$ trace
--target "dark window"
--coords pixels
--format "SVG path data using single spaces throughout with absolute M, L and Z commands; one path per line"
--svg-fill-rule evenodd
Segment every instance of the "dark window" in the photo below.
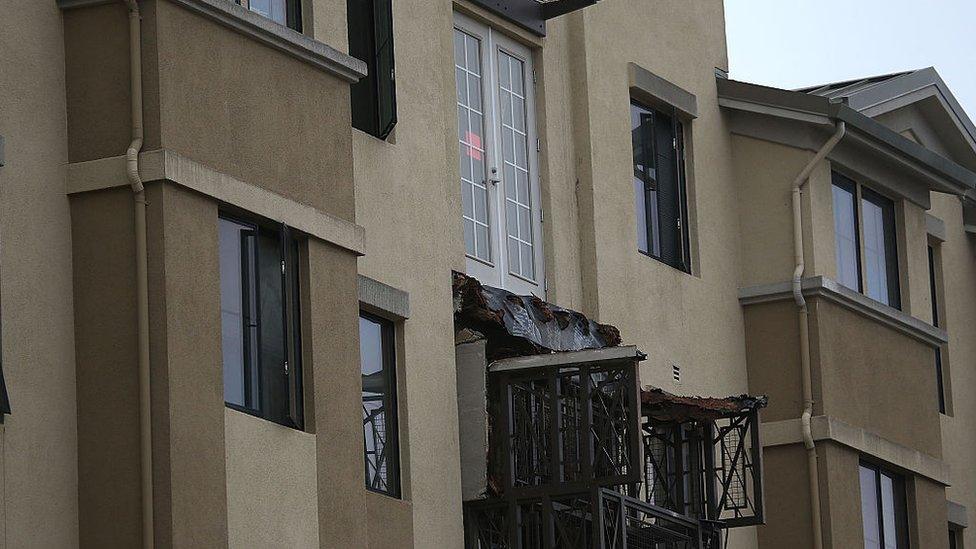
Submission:
M 936 267 L 937 263 L 936 258 L 936 249 L 931 245 L 927 245 L 930 280 L 930 291 L 932 310 L 933 325 L 939 327 L 941 323 L 940 316 L 941 313 L 940 308 L 938 286 L 937 280 L 938 274 Z M 937 392 L 939 408 L 940 413 L 945 414 L 947 410 L 946 405 L 945 384 L 942 360 L 942 348 L 940 347 L 935 349 L 935 364 L 937 387 Z
M 395 497 L 400 495 L 397 409 L 396 388 L 396 359 L 394 325 L 389 321 L 364 313 L 360 316 L 360 344 L 365 461 L 365 482 L 368 489 Z
M 896 238 L 895 210 L 893 201 L 835 172 L 832 179 L 835 243 L 838 282 L 889 306 L 900 309 L 900 292 Z
M 948 531 L 949 545 L 949 549 L 960 549 L 961 545 L 958 540 L 959 540 L 959 534 L 957 531 L 950 528 Z
M 222 340 L 225 403 L 230 407 L 294 428 L 303 428 L 302 389 L 300 355 L 298 252 L 298 243 L 286 226 L 267 225 L 254 221 L 221 217 L 219 222 Z
M 299 32 L 302 32 L 301 15 L 301 0 L 236 0 L 238 4 L 269 19 Z
M 638 239 L 638 247 L 640 251 L 679 269 L 690 272 L 690 261 L 684 169 L 683 126 L 674 115 L 649 108 L 636 102 L 631 102 L 631 108 L 634 184 Z
M 891 200 L 867 189 L 862 187 L 862 207 L 866 289 L 869 297 L 896 308 L 900 308 L 900 293 L 897 260 L 894 205 Z
M 901 478 L 871 464 L 862 463 L 859 467 L 864 545 L 864 549 L 908 549 L 907 507 L 904 484 Z
M 386 138 L 393 129 L 397 121 L 394 55 L 392 0 L 347 0 L 348 36 L 350 55 L 364 61 L 368 68 L 368 75 L 351 86 L 352 123 L 354 127 L 382 139 Z

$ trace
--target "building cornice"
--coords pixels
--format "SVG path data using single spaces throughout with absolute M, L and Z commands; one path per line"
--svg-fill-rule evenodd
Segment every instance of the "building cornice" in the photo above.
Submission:
M 361 255 L 365 253 L 365 230 L 359 225 L 270 191 L 263 187 L 242 181 L 169 150 L 162 149 L 142 153 L 139 158 L 140 174 L 144 182 L 169 181 L 222 202 L 286 224 L 311 236 Z M 69 195 L 118 187 L 128 186 L 125 155 L 89 161 L 72 163 L 67 165 L 66 192 Z
M 368 73 L 364 62 L 334 48 L 242 7 L 230 0 L 166 0 L 172 3 L 282 52 L 321 70 L 351 83 L 357 82 Z M 57 0 L 58 7 L 64 10 L 83 8 L 113 3 L 107 0 Z
M 850 289 L 827 277 L 818 276 L 805 278 L 801 282 L 803 296 L 824 299 L 871 319 L 933 347 L 938 347 L 948 342 L 948 335 L 946 331 L 923 321 L 892 307 L 883 304 L 860 293 Z M 791 282 L 785 282 L 748 287 L 739 289 L 739 300 L 741 305 L 745 306 L 793 299 Z
M 847 447 L 930 479 L 945 486 L 950 486 L 950 473 L 949 466 L 945 461 L 906 446 L 891 441 L 875 433 L 847 423 L 834 417 L 825 415 L 810 418 L 814 441 L 830 441 Z M 791 419 L 779 421 L 763 423 L 761 428 L 763 448 L 803 443 L 800 419 Z

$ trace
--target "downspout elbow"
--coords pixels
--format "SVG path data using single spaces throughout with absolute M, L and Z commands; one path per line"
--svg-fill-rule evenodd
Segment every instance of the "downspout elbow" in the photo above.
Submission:
M 813 451 L 815 447 L 814 439 L 812 433 L 812 426 L 811 422 L 812 412 L 812 401 L 806 405 L 800 418 L 804 445 L 807 451 Z
M 139 194 L 144 192 L 144 185 L 139 173 L 139 161 L 138 157 L 142 147 L 143 141 L 143 137 L 138 137 L 131 142 L 126 152 L 126 170 L 129 183 L 133 193 Z

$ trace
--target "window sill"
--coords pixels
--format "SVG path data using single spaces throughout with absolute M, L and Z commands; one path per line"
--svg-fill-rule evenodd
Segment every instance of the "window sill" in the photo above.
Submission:
M 675 270 L 693 277 L 691 271 L 680 266 L 677 266 L 667 262 L 660 258 L 642 250 L 638 249 L 638 253 L 643 256 Z
M 946 331 L 848 288 L 829 278 L 821 276 L 802 279 L 802 295 L 809 297 L 820 297 L 867 317 L 920 341 L 932 347 L 939 347 L 948 342 L 948 336 Z M 791 282 L 779 283 L 740 288 L 739 293 L 740 304 L 744 306 L 761 303 L 793 299 Z
M 225 402 L 225 407 L 228 409 L 256 418 L 273 424 L 299 432 L 305 432 L 303 428 L 297 426 L 292 423 L 286 422 L 280 422 L 266 417 L 248 408 Z
M 168 0 L 172 3 L 212 20 L 233 30 L 351 83 L 356 82 L 367 74 L 366 64 L 362 61 L 242 7 L 231 0 Z M 63 10 L 88 7 L 112 3 L 108 0 L 57 0 L 59 8 Z

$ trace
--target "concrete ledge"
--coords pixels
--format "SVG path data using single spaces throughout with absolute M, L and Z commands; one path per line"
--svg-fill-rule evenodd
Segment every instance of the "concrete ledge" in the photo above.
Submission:
M 947 514 L 948 522 L 953 526 L 957 528 L 968 528 L 969 524 L 967 508 L 963 505 L 951 501 L 947 501 Z
M 489 371 L 494 372 L 557 366 L 572 364 L 610 362 L 625 359 L 642 361 L 646 356 L 634 346 L 622 346 L 566 352 L 562 352 L 511 358 L 494 361 L 488 367 Z
M 361 255 L 365 254 L 365 237 L 363 227 L 272 192 L 260 187 L 234 178 L 168 150 L 157 150 L 140 154 L 140 174 L 144 181 L 170 181 L 215 199 L 273 220 L 282 222 L 311 236 Z M 66 180 L 66 191 L 68 195 L 129 185 L 126 175 L 124 155 L 102 159 L 68 164 Z
M 167 0 L 174 4 L 212 20 L 233 30 L 351 83 L 356 82 L 367 74 L 367 67 L 364 62 L 238 5 L 230 0 Z M 100 5 L 111 2 L 104 0 L 57 0 L 58 6 L 64 10 Z
M 947 234 L 945 222 L 941 219 L 929 213 L 925 213 L 925 224 L 928 235 L 942 242 L 945 242 L 947 238 Z
M 361 305 L 365 306 L 368 311 L 393 320 L 406 320 L 410 315 L 409 293 L 390 286 L 363 275 L 358 275 L 358 294 Z
M 803 296 L 822 298 L 854 312 L 863 315 L 932 347 L 939 347 L 948 341 L 947 332 L 892 307 L 883 304 L 860 293 L 852 290 L 827 277 L 818 276 L 806 278 L 801 281 Z M 740 288 L 739 293 L 740 304 L 744 306 L 793 299 L 791 282 L 779 283 Z
M 874 433 L 852 425 L 830 416 L 815 416 L 810 420 L 815 441 L 830 441 L 846 446 L 864 454 L 872 456 L 898 467 L 928 478 L 945 486 L 949 486 L 949 468 L 946 462 L 911 448 L 890 441 Z M 770 447 L 795 444 L 802 444 L 802 433 L 799 419 L 763 423 L 761 428 L 763 447 Z
M 698 117 L 697 99 L 695 95 L 672 83 L 656 75 L 634 63 L 629 63 L 628 71 L 629 75 L 629 86 L 636 99 L 641 99 L 673 107 L 687 118 L 693 119 Z

